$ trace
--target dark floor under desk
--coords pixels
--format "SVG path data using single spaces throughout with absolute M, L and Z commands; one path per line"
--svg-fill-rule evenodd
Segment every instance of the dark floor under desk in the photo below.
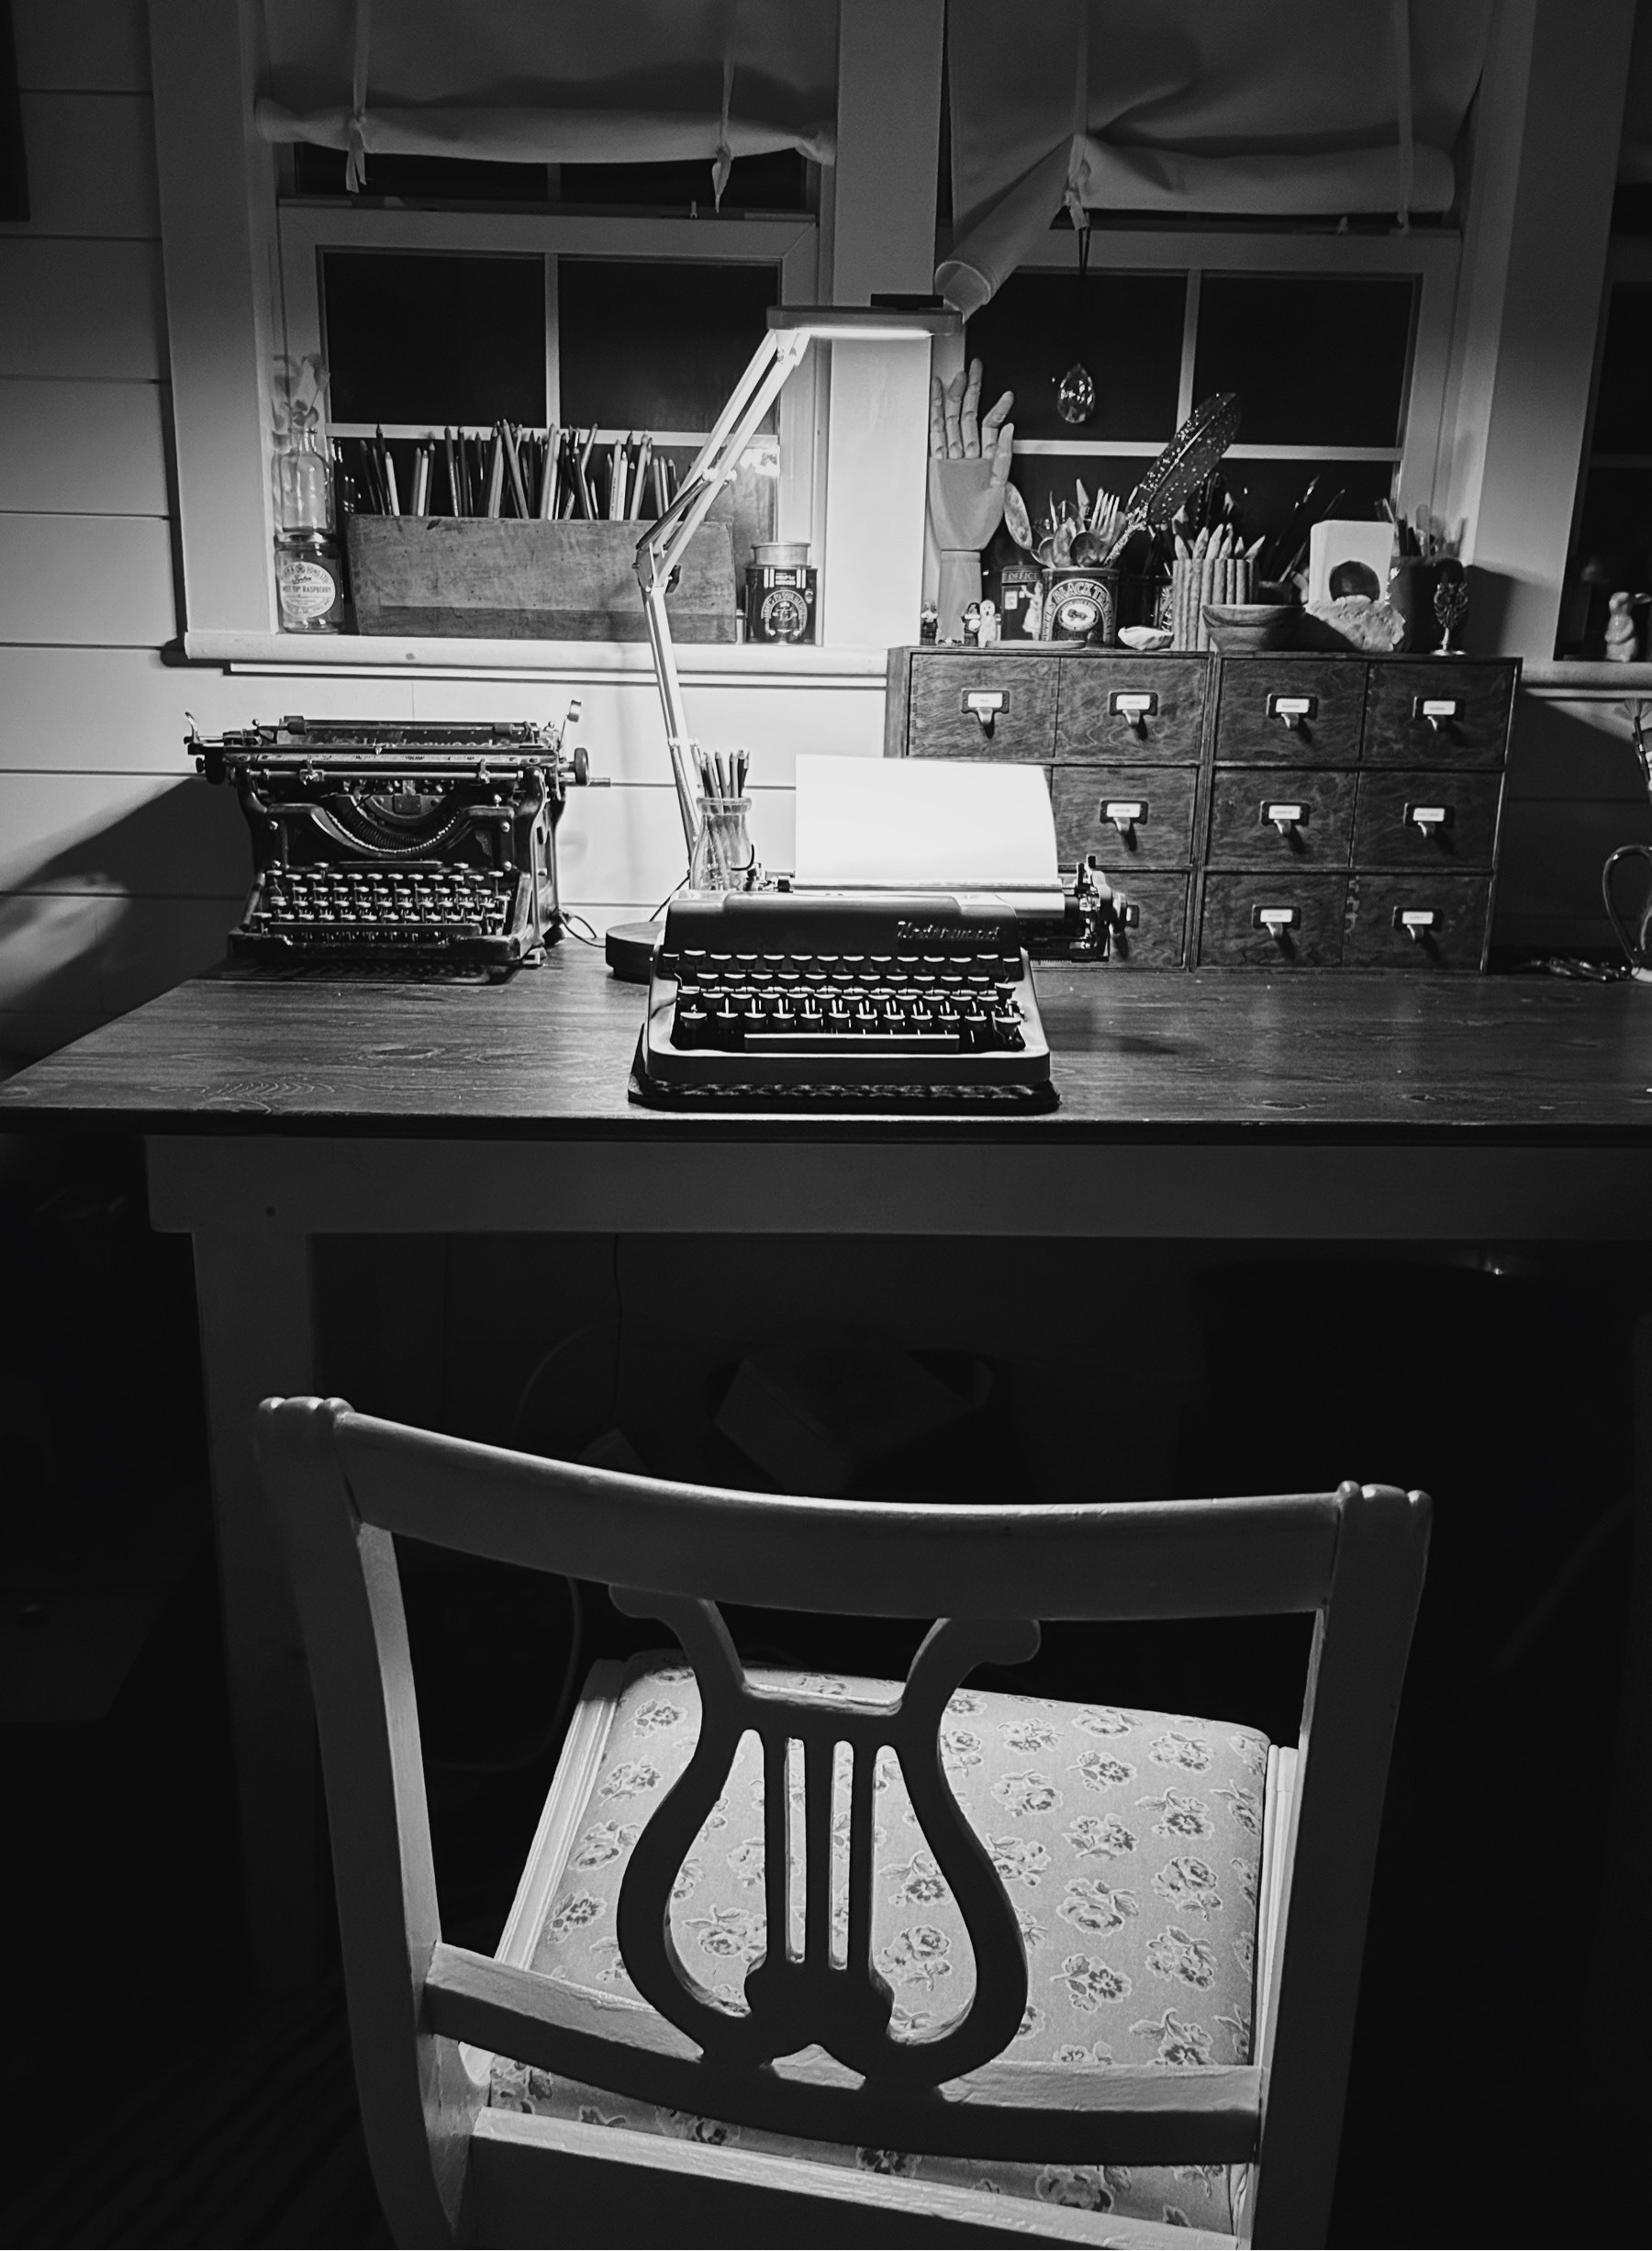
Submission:
M 907 1344 L 957 1350 L 973 1327 L 996 1383 L 950 1479 L 1108 1495 L 1311 1485 L 1346 1472 L 1430 1484 L 1438 1506 L 1434 1555 L 1395 1756 L 1372 1919 L 1332 2240 L 1345 2245 L 1638 2242 L 1643 2223 L 1571 2185 L 1619 2175 L 1591 2135 L 1586 1965 L 1629 1906 L 1593 1898 L 1589 1820 L 1607 1793 L 1626 1595 L 1627 1292 L 1605 1300 L 1580 1262 L 1514 1272 L 1392 1259 L 1277 1260 L 1265 1246 L 1089 1247 L 1020 1243 L 872 1247 L 763 1239 L 740 1249 L 742 1327 L 760 1338 L 801 1282 L 819 1315 L 872 1303 Z M 235 1899 L 235 1811 L 211 1561 L 201 1551 L 106 1715 L 90 1725 L 6 1729 L 4 1804 L 14 1839 L 3 2242 L 376 2244 L 387 2241 L 365 2166 L 337 1985 L 282 2005 L 251 1997 Z M 405 1410 L 417 1384 L 430 1419 L 471 1435 L 574 1448 L 617 1420 L 654 1468 L 738 1477 L 739 1460 L 710 1422 L 742 1339 L 666 1332 L 683 1272 L 716 1273 L 728 1248 L 686 1240 L 518 1242 L 336 1243 L 330 1298 L 361 1313 L 329 1341 L 326 1380 L 379 1411 Z M 430 1703 L 430 1797 L 444 1921 L 468 1943 L 492 1947 L 555 1758 L 541 1731 L 567 1628 L 553 1597 L 498 1573 L 414 1594 L 416 1654 Z M 1141 1636 L 1052 1633 L 1018 1685 L 1292 1725 L 1302 1651 L 1297 1622 L 1189 1631 L 1149 1662 Z M 499 1696 L 466 1697 L 476 1647 L 498 1650 L 489 1684 L 511 1688 L 514 1772 L 478 1772 L 500 1751 Z M 587 1657 L 656 1639 L 587 1590 Z M 813 1652 L 818 1623 L 769 1617 L 737 1621 L 750 1640 Z M 898 1663 L 901 1637 L 875 1629 L 840 1651 L 844 1663 Z M 1536 2057 L 1551 2091 L 1540 2149 L 1521 2091 Z M 406 1285 L 438 1280 L 439 1329 L 424 1333 Z M 878 1491 L 927 1484 L 917 1459 L 878 1473 Z M 562 1383 L 532 1392 L 534 1366 L 563 1342 Z M 1243 1656 L 1258 1674 L 1240 1703 L 1227 1684 Z M 506 1336 L 475 1307 L 524 1306 Z M 1255 1309 L 1289 1305 L 1288 1335 Z

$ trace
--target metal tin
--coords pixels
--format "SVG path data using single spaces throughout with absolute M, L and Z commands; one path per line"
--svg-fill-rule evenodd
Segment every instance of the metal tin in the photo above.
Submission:
M 1044 638 L 1052 642 L 1109 647 L 1116 645 L 1119 576 L 1116 569 L 1088 566 L 1053 568 L 1046 573 Z
M 1035 562 L 1005 564 L 996 575 L 1000 638 L 1004 640 L 1037 639 L 1042 614 L 1041 590 L 1044 573 Z
M 817 571 L 810 566 L 784 566 L 755 563 L 747 567 L 745 577 L 745 619 L 748 642 L 812 644 L 816 636 Z

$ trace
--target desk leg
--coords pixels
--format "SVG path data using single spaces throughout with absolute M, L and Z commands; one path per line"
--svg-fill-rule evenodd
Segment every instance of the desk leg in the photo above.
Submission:
M 257 1473 L 252 1447 L 254 1408 L 264 1396 L 312 1394 L 316 1387 L 308 1238 L 272 1232 L 265 1236 L 195 1233 L 194 1242 L 228 1685 L 235 1747 L 248 1917 L 255 1975 L 262 1990 L 274 1996 L 304 1989 L 319 1971 L 318 1782 L 313 1708 L 296 1618 L 273 1521 Z
M 1652 2099 L 1652 2071 L 1643 2037 L 1652 2015 L 1652 1965 L 1643 1936 L 1646 1873 L 1652 1854 L 1652 1315 L 1643 1314 L 1632 1335 L 1632 1373 L 1634 1431 L 1633 1563 L 1613 1773 L 1602 1859 L 1585 2022 L 1572 2028 L 1585 2127 L 1599 2156 L 1617 2156 L 1638 2143 Z

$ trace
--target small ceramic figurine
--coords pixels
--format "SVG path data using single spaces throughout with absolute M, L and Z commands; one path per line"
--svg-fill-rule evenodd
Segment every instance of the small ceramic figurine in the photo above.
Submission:
M 1637 652 L 1637 634 L 1632 610 L 1632 596 L 1627 590 L 1612 593 L 1609 601 L 1609 613 L 1604 631 L 1604 654 L 1608 661 L 1627 663 L 1635 661 Z
M 978 645 L 982 625 L 981 606 L 977 601 L 971 601 L 965 606 L 962 616 L 961 628 L 963 641 L 967 645 Z
M 938 611 L 934 604 L 925 604 L 921 611 L 920 638 L 922 643 L 932 643 L 936 641 L 938 631 Z
M 999 622 L 996 604 L 989 599 L 984 599 L 979 606 L 977 633 L 977 644 L 984 648 L 997 644 L 999 639 Z

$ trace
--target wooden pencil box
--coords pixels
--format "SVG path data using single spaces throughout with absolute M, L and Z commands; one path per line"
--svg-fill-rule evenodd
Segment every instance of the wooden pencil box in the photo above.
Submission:
M 358 631 L 364 634 L 581 641 L 639 642 L 645 638 L 644 615 L 633 562 L 644 527 L 632 521 L 547 521 L 508 519 L 355 515 L 348 520 L 348 549 Z M 706 523 L 691 540 L 666 605 L 674 637 L 682 644 L 731 643 L 737 638 L 737 607 L 731 530 L 726 523 Z

